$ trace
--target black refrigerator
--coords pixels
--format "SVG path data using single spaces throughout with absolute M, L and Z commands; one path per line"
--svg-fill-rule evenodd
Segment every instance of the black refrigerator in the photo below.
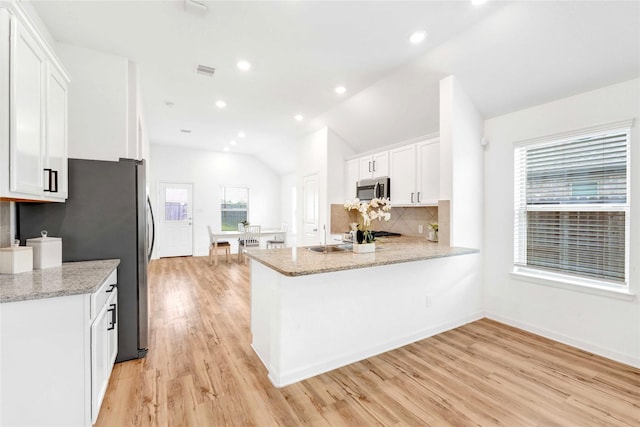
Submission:
M 119 325 L 117 362 L 144 357 L 148 350 L 148 310 L 147 269 L 153 245 L 153 217 L 146 190 L 144 161 L 121 158 L 119 162 L 76 159 L 68 159 L 68 198 L 66 203 L 17 203 L 17 229 L 20 240 L 24 244 L 25 239 L 40 236 L 40 230 L 47 230 L 49 236 L 62 237 L 62 262 L 108 259 L 120 259 L 118 270 L 118 317 Z

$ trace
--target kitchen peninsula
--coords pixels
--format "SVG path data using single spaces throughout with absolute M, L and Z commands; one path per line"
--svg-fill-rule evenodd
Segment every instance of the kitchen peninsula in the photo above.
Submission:
M 278 388 L 422 339 L 478 319 L 483 316 L 481 307 L 473 302 L 481 299 L 480 283 L 469 283 L 471 270 L 477 268 L 480 255 L 476 249 L 442 246 L 422 238 L 398 237 L 376 240 L 376 253 L 356 254 L 350 251 L 318 253 L 302 247 L 251 251 L 251 322 L 252 346 L 268 370 L 271 382 Z

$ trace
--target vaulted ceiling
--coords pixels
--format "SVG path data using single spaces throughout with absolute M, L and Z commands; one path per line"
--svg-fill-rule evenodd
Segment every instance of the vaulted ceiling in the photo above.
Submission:
M 146 123 L 151 143 L 189 147 L 254 154 L 283 174 L 295 170 L 296 141 L 319 126 L 328 125 L 359 153 L 438 130 L 438 80 L 454 73 L 486 118 L 635 77 L 640 74 L 640 7 L 637 1 L 602 1 L 488 2 L 478 7 L 469 1 L 198 1 L 207 8 L 181 1 L 31 1 L 55 40 L 123 56 L 138 63 Z M 428 32 L 422 44 L 409 44 L 408 37 L 416 30 Z M 200 64 L 216 68 L 212 78 L 195 73 L 194 69 Z M 243 58 L 252 64 L 248 71 L 240 71 L 235 64 Z M 348 91 L 338 96 L 333 88 L 343 84 Z M 227 102 L 224 109 L 215 106 L 218 99 Z M 295 114 L 304 114 L 304 121 L 293 120 Z

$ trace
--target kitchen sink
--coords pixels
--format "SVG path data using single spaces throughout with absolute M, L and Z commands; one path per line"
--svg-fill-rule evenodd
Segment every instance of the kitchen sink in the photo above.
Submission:
M 307 247 L 307 249 L 313 252 L 322 253 L 343 252 L 348 251 L 352 249 L 352 245 L 348 244 L 344 244 L 340 245 L 330 245 L 326 246 L 322 245 L 312 246 Z

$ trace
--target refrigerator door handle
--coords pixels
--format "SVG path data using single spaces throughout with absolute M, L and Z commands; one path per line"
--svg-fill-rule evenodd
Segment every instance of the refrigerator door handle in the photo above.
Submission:
M 150 215 L 151 239 L 147 256 L 149 262 L 151 259 L 155 242 L 155 223 L 153 211 L 150 199 L 151 198 L 147 197 L 147 203 Z

